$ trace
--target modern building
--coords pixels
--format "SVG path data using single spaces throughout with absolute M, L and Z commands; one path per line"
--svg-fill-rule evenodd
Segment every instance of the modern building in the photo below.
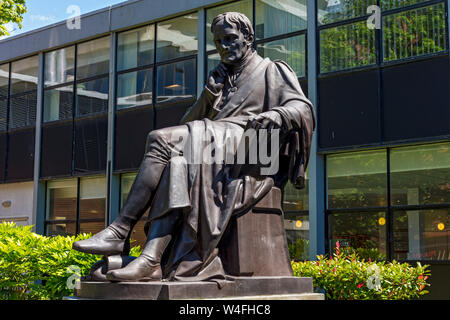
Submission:
M 175 125 L 202 90 L 208 73 L 219 61 L 209 29 L 213 18 L 224 11 L 238 11 L 247 15 L 255 25 L 257 49 L 261 56 L 285 60 L 293 67 L 306 94 L 315 105 L 318 127 L 314 139 L 306 189 L 299 191 L 287 186 L 284 195 L 285 222 L 292 258 L 305 259 L 332 252 L 337 241 L 344 247 L 351 247 L 367 258 L 431 264 L 432 276 L 431 298 L 450 298 L 450 77 L 448 0 L 252 0 L 230 1 L 204 0 L 138 0 L 129 1 L 84 15 L 78 20 L 69 20 L 0 41 L 0 220 L 35 225 L 36 232 L 47 235 L 98 232 L 114 219 L 127 196 L 143 155 L 147 133 L 154 129 Z M 139 243 L 144 242 L 143 222 L 136 228 L 135 237 Z

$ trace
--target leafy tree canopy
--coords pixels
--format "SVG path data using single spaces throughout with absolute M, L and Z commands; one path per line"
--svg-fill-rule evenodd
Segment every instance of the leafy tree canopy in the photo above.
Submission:
M 0 0 L 0 36 L 9 35 L 9 33 L 5 25 L 8 23 L 13 23 L 17 24 L 21 29 L 22 27 L 23 14 L 27 12 L 26 3 L 25 5 L 25 0 Z

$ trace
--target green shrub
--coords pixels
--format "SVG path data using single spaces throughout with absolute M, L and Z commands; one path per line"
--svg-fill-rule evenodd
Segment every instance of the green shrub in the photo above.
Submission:
M 74 279 L 78 276 L 86 275 L 89 271 L 92 264 L 101 259 L 101 257 L 72 250 L 72 242 L 89 238 L 91 234 L 83 234 L 76 236 L 67 236 L 45 237 L 32 232 L 32 226 L 17 226 L 13 223 L 1 223 L 0 228 L 0 300 L 49 300 L 60 299 L 65 296 L 74 295 L 70 285 L 74 285 Z M 134 247 L 131 254 L 135 256 L 139 255 L 140 247 Z
M 288 244 L 288 247 L 290 258 L 295 261 L 301 261 L 307 259 L 309 255 L 309 240 L 305 240 L 305 239 L 300 238 L 294 243 Z
M 362 260 L 354 250 L 351 254 L 341 252 L 338 242 L 337 247 L 335 252 L 331 258 L 323 256 L 318 256 L 316 261 L 293 262 L 292 265 L 295 276 L 309 277 L 313 278 L 314 287 L 324 289 L 327 299 L 340 300 L 400 300 L 417 298 L 429 292 L 423 289 L 428 286 L 427 280 L 430 274 L 427 265 L 423 266 L 419 263 L 414 267 L 406 263 L 401 264 L 396 261 L 389 262 L 381 261 L 375 262 Z

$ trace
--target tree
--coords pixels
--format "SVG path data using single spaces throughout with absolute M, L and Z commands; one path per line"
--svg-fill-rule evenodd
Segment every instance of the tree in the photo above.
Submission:
M 25 4 L 25 0 L 0 0 L 0 36 L 10 35 L 5 25 L 8 23 L 12 23 L 17 24 L 21 29 L 22 27 L 23 14 L 27 12 L 27 9 Z

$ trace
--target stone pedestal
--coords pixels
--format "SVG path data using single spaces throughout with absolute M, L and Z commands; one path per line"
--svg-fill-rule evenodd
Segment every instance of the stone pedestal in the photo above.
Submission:
M 313 293 L 313 284 L 311 278 L 288 277 L 239 277 L 233 278 L 231 277 L 227 280 L 223 281 L 221 287 L 215 282 L 125 282 L 118 283 L 104 282 L 81 282 L 81 287 L 75 291 L 75 299 L 133 300 L 180 300 L 187 299 L 191 300 L 204 299 L 208 300 L 219 299 L 228 299 L 275 300 L 279 299 L 288 300 L 296 299 L 301 300 L 323 300 L 323 295 Z

